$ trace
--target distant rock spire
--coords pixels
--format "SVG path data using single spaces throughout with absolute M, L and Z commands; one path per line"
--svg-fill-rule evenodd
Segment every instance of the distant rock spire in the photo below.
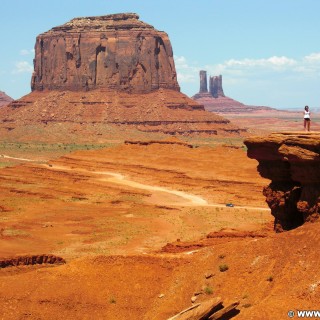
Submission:
M 207 76 L 207 71 L 202 70 L 199 72 L 200 80 L 200 90 L 197 94 L 193 96 L 194 99 L 198 99 L 202 97 L 213 98 L 225 97 L 225 95 L 222 86 L 222 75 L 216 76 L 210 76 L 209 79 L 209 89 L 208 91 Z
M 222 75 L 218 75 L 220 76 L 214 76 L 209 78 L 209 91 L 214 98 L 223 97 L 225 97 L 222 86 Z
M 199 93 L 201 93 L 208 92 L 207 79 L 207 71 L 201 70 L 199 74 L 200 76 L 200 89 Z

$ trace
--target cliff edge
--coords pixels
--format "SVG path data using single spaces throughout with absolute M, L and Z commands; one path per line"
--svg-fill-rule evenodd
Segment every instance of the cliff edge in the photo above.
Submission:
M 319 218 L 320 208 L 320 133 L 316 132 L 311 133 L 295 132 L 285 132 L 281 133 L 274 133 L 266 137 L 254 137 L 246 139 L 244 142 L 248 149 L 248 157 L 259 161 L 258 170 L 261 176 L 271 180 L 269 186 L 265 187 L 263 192 L 272 214 L 275 218 L 275 230 L 278 232 L 295 228 L 301 225 L 305 222 L 313 222 Z

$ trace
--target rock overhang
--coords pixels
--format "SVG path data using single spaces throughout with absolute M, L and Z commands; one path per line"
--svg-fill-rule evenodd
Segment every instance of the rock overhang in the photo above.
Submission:
M 302 224 L 306 221 L 314 221 L 319 218 L 320 208 L 320 133 L 316 132 L 307 133 L 301 132 L 284 132 L 280 133 L 274 133 L 266 137 L 252 137 L 245 140 L 244 142 L 248 149 L 247 153 L 250 158 L 258 160 L 258 170 L 262 177 L 272 180 L 270 185 L 264 189 L 264 194 L 267 202 L 271 209 L 271 213 L 275 216 L 275 227 L 276 231 L 290 230 Z

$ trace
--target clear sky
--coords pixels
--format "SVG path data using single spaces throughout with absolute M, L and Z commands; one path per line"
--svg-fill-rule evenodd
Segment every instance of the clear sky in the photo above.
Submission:
M 75 17 L 101 15 L 124 12 L 134 12 L 139 14 L 141 20 L 152 25 L 157 29 L 167 32 L 172 43 L 181 91 L 190 96 L 199 91 L 199 70 L 207 70 L 208 75 L 222 75 L 224 92 L 228 96 L 246 104 L 286 108 L 302 107 L 307 104 L 312 107 L 320 107 L 320 42 L 319 38 L 320 24 L 320 0 L 156 0 L 1 0 L 0 7 L 1 16 L 0 25 L 0 89 L 16 99 L 30 92 L 30 81 L 33 68 L 34 48 L 36 36 Z

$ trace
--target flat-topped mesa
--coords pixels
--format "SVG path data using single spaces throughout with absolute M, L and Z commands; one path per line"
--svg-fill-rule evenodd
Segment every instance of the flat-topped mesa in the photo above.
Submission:
M 271 180 L 270 186 L 264 188 L 263 192 L 272 214 L 275 218 L 275 230 L 278 232 L 295 228 L 307 221 L 312 222 L 319 218 L 320 210 L 320 133 L 311 133 L 290 132 L 286 133 L 274 133 L 266 137 L 253 137 L 245 140 L 245 144 L 248 148 L 248 157 L 255 159 L 259 161 L 258 170 L 262 177 L 266 178 Z
M 139 15 L 132 13 L 124 13 L 102 16 L 78 18 L 73 19 L 62 26 L 55 27 L 37 37 L 35 47 L 34 71 L 31 82 L 32 91 L 53 90 L 62 90 L 81 91 L 101 88 L 106 89 L 140 93 L 147 93 L 162 88 L 180 91 L 175 68 L 170 40 L 165 32 L 156 30 L 154 27 L 139 20 Z

